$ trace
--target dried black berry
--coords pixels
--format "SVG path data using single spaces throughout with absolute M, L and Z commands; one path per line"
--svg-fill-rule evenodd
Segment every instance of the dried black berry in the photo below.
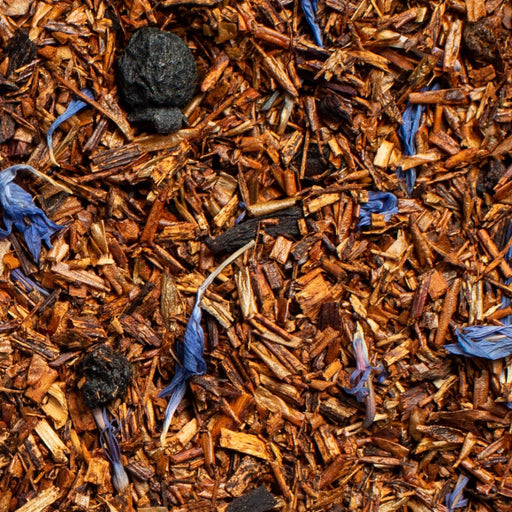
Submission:
M 19 30 L 11 39 L 6 48 L 7 55 L 9 56 L 9 61 L 7 75 L 8 76 L 17 69 L 33 61 L 36 55 L 37 47 L 29 37 L 27 30 Z
M 177 35 L 154 28 L 142 28 L 134 33 L 118 62 L 118 82 L 121 98 L 127 107 L 129 121 L 140 125 L 146 129 L 159 133 L 168 133 L 181 129 L 182 115 L 181 110 L 192 99 L 197 79 L 197 67 L 192 53 L 181 38 Z
M 485 20 L 481 20 L 476 22 L 466 22 L 464 26 L 463 33 L 464 48 L 472 58 L 478 61 L 489 62 L 495 62 L 497 59 L 499 54 L 499 50 L 497 42 L 496 32 L 492 27 L 485 23 Z
M 102 406 L 124 394 L 133 374 L 132 367 L 124 355 L 112 351 L 110 347 L 102 345 L 86 355 L 80 363 L 79 372 L 86 379 L 81 390 L 85 404 L 93 409 Z

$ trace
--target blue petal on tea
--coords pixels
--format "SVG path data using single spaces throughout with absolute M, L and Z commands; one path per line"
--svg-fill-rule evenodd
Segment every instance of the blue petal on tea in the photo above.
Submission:
M 50 241 L 51 236 L 63 227 L 50 220 L 43 211 L 34 204 L 32 196 L 22 188 L 13 182 L 16 176 L 18 170 L 27 170 L 35 172 L 33 168 L 27 165 L 15 165 L 0 172 L 0 201 L 3 211 L 3 218 L 6 229 L 0 229 L 0 238 L 5 238 L 11 233 L 13 226 L 23 234 L 28 248 L 37 263 L 40 255 L 42 241 L 44 241 L 48 248 L 52 247 Z
M 206 373 L 206 364 L 204 360 L 204 332 L 201 325 L 202 312 L 200 305 L 202 297 L 208 287 L 224 268 L 250 248 L 254 246 L 256 242 L 252 241 L 239 249 L 220 264 L 203 282 L 198 288 L 194 307 L 188 322 L 182 343 L 178 344 L 176 351 L 178 361 L 175 366 L 175 373 L 170 384 L 159 393 L 158 397 L 170 397 L 166 408 L 161 437 L 160 435 L 161 444 L 165 444 L 165 438 L 176 410 L 185 394 L 189 378 L 195 375 L 202 375 Z
M 112 466 L 112 481 L 116 490 L 122 493 L 129 484 L 129 480 L 121 460 L 121 451 L 119 443 L 117 439 L 117 435 L 120 430 L 120 426 L 118 420 L 109 421 L 105 407 L 102 407 L 101 414 L 103 419 L 104 427 L 100 433 L 100 444 L 107 458 Z
M 235 220 L 235 225 L 237 225 L 241 223 L 246 216 L 247 212 L 246 205 L 247 204 L 243 202 L 239 202 L 238 207 L 243 210 L 242 211 Z
M 371 225 L 371 215 L 376 213 L 384 216 L 385 221 L 388 221 L 392 215 L 398 213 L 398 200 L 394 194 L 387 192 L 376 192 L 370 191 L 368 194 L 368 201 L 361 204 L 360 213 L 360 219 L 358 225 L 359 228 Z
M 458 329 L 455 331 L 458 343 L 444 346 L 448 351 L 453 354 L 469 357 L 478 357 L 491 360 L 496 360 L 512 355 L 512 327 L 508 326 L 470 326 L 462 330 Z
M 503 309 L 511 307 L 511 301 L 508 295 L 503 293 L 501 303 L 501 308 Z M 512 236 L 512 221 L 509 221 L 507 229 L 506 239 L 507 243 L 511 240 Z M 508 326 L 512 325 L 512 315 L 508 315 L 501 319 L 502 325 Z M 512 263 L 512 243 L 505 256 L 505 260 L 510 266 Z M 505 279 L 505 284 L 509 286 L 512 282 L 512 278 Z
M 421 115 L 426 107 L 422 104 L 411 104 L 409 103 L 402 115 L 402 124 L 399 130 L 399 136 L 403 144 L 405 155 L 411 156 L 416 154 L 416 149 L 415 138 L 420 126 Z
M 119 444 L 115 435 L 119 432 L 120 428 L 116 421 L 110 422 L 105 408 L 102 409 L 102 414 L 105 426 L 100 433 L 100 444 L 108 460 L 113 464 L 121 462 L 121 452 Z
M 301 0 L 301 5 L 305 18 L 309 25 L 312 31 L 315 42 L 319 47 L 323 47 L 322 35 L 321 30 L 316 20 L 316 13 L 318 0 Z
M 464 507 L 468 505 L 468 500 L 462 498 L 463 491 L 469 480 L 468 476 L 459 475 L 457 482 L 453 491 L 447 494 L 445 498 L 445 503 L 447 508 L 449 512 L 453 512 L 457 508 Z
M 158 397 L 171 397 L 168 403 L 165 413 L 162 435 L 165 437 L 175 412 L 185 393 L 188 380 L 192 375 L 202 375 L 206 373 L 206 364 L 203 357 L 204 353 L 204 332 L 200 323 L 202 316 L 199 297 L 196 302 L 186 328 L 183 343 L 180 343 L 177 348 L 177 357 L 180 364 L 176 363 L 174 376 L 170 384 L 159 393 Z
M 35 289 L 45 297 L 51 295 L 47 290 L 43 288 L 30 278 L 24 275 L 20 269 L 13 269 L 10 274 L 13 281 L 18 284 L 28 293 Z
M 69 104 L 67 108 L 64 113 L 59 116 L 51 125 L 46 135 L 49 151 L 51 162 L 58 166 L 53 153 L 53 144 L 52 137 L 55 130 L 64 122 L 75 115 L 81 110 L 87 106 L 88 104 L 84 101 L 80 99 L 73 99 Z M 85 88 L 81 92 L 94 101 L 94 95 L 89 89 Z
M 356 360 L 356 368 L 352 373 L 349 380 L 352 388 L 344 388 L 345 392 L 356 396 L 357 401 L 363 402 L 365 397 L 369 396 L 368 382 L 373 371 L 379 371 L 378 381 L 382 383 L 382 377 L 385 377 L 385 371 L 382 365 L 375 367 L 370 364 L 367 345 L 365 341 L 363 332 L 359 324 L 352 340 L 353 349 Z
M 416 154 L 416 135 L 419 129 L 422 114 L 425 109 L 425 104 L 412 104 L 408 102 L 407 106 L 402 115 L 402 122 L 398 134 L 403 146 L 403 153 L 408 156 L 412 156 Z M 399 179 L 405 181 L 407 193 L 410 194 L 414 187 L 416 179 L 416 169 L 412 168 L 404 171 L 399 167 L 396 172 Z M 435 83 L 430 86 L 422 89 L 422 92 L 427 91 L 436 90 L 440 88 L 439 83 Z

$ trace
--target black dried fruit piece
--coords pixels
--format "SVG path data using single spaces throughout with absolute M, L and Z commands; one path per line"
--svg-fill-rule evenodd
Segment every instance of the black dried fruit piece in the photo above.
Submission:
M 133 374 L 132 366 L 124 355 L 113 351 L 109 346 L 102 345 L 85 355 L 80 364 L 79 369 L 80 374 L 86 379 L 81 390 L 85 404 L 93 409 L 102 406 L 115 399 L 122 396 L 125 392 Z
M 352 123 L 353 115 L 353 111 L 352 104 L 348 101 L 333 92 L 327 91 L 322 94 L 318 109 L 321 115 L 325 116 L 336 122 Z
M 234 226 L 215 238 L 206 238 L 204 241 L 208 248 L 215 254 L 221 254 L 235 251 L 250 241 L 255 239 L 258 233 L 264 232 L 273 237 L 280 235 L 295 239 L 300 236 L 300 232 L 298 224 L 299 219 L 303 218 L 303 209 L 297 206 L 294 206 L 274 213 L 246 220 L 243 222 Z
M 233 500 L 227 507 L 226 512 L 267 512 L 272 510 L 277 506 L 277 501 L 271 493 L 262 485 Z
M 492 195 L 494 194 L 494 188 L 506 170 L 506 166 L 500 161 L 496 159 L 491 159 L 488 165 L 482 168 L 479 174 L 477 184 L 477 192 L 482 196 L 486 193 Z
M 498 43 L 496 33 L 484 20 L 473 22 L 466 22 L 463 29 L 463 34 L 464 48 L 472 58 L 478 61 L 489 62 L 495 62 L 499 56 Z
M 159 133 L 169 133 L 180 129 L 183 117 L 181 111 L 192 98 L 197 80 L 197 67 L 192 53 L 183 40 L 175 34 L 148 27 L 136 30 L 119 60 L 117 73 L 120 95 L 128 110 L 128 118 L 130 122 L 140 125 L 144 128 Z
M 8 43 L 6 50 L 9 60 L 7 76 L 10 76 L 12 72 L 32 62 L 36 55 L 37 47 L 29 37 L 28 31 L 24 30 L 19 30 Z

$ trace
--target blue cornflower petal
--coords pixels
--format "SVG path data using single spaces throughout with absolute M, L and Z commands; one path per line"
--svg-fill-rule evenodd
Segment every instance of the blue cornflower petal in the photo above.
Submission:
M 448 512 L 453 512 L 455 508 L 467 506 L 469 500 L 465 499 L 462 499 L 462 495 L 463 491 L 469 480 L 470 479 L 466 476 L 459 475 L 457 482 L 453 491 L 447 494 L 445 498 L 445 502 Z
M 367 388 L 367 382 L 371 375 L 372 370 L 371 366 L 362 372 L 356 369 L 351 375 L 350 379 L 350 383 L 353 387 L 351 388 L 344 388 L 346 392 L 350 394 L 355 395 L 358 402 L 363 402 L 364 398 L 368 396 L 369 392 Z M 354 384 L 357 380 L 357 384 L 354 386 Z
M 53 151 L 53 144 L 52 137 L 55 130 L 64 122 L 76 114 L 81 110 L 88 105 L 86 102 L 80 99 L 73 99 L 69 104 L 67 108 L 64 113 L 59 116 L 51 125 L 46 135 L 50 158 L 52 162 L 56 165 L 58 164 L 55 159 Z M 84 88 L 81 92 L 94 101 L 94 96 L 91 90 Z
M 364 334 L 360 325 L 358 324 L 357 329 L 354 335 L 352 343 L 355 357 L 356 357 L 356 368 L 352 373 L 349 380 L 352 387 L 350 388 L 344 388 L 345 392 L 355 395 L 358 402 L 362 402 L 369 393 L 368 386 L 368 381 L 371 377 L 372 370 L 378 371 L 380 375 L 379 380 L 381 382 L 383 374 L 385 377 L 385 371 L 381 364 L 379 367 L 374 367 L 370 364 L 367 346 L 364 338 Z
M 116 436 L 120 429 L 116 422 L 110 422 L 105 408 L 103 406 L 102 413 L 103 419 L 105 426 L 100 433 L 100 444 L 108 460 L 113 464 L 121 461 L 121 451 Z
M 371 215 L 375 212 L 384 216 L 385 221 L 388 221 L 392 215 L 398 213 L 398 200 L 394 194 L 387 192 L 376 192 L 370 191 L 368 194 L 368 201 L 361 204 L 360 213 L 360 219 L 358 224 L 358 228 L 371 225 Z
M 252 240 L 230 256 L 205 279 L 198 289 L 195 304 L 188 322 L 182 343 L 178 345 L 177 354 L 178 362 L 175 366 L 175 374 L 170 384 L 159 393 L 158 397 L 170 397 L 165 413 L 161 437 L 161 444 L 165 444 L 165 438 L 175 412 L 185 394 L 189 378 L 195 375 L 202 375 L 206 373 L 206 364 L 204 360 L 204 332 L 201 325 L 202 312 L 200 305 L 201 299 L 207 288 L 224 269 L 228 265 L 250 248 L 256 244 Z
M 246 204 L 243 202 L 239 202 L 238 206 L 242 209 L 242 211 L 236 219 L 235 221 L 235 225 L 237 225 L 241 223 L 244 218 L 245 218 L 247 213 Z
M 421 116 L 425 108 L 424 104 L 408 104 L 402 116 L 402 125 L 400 126 L 399 133 L 400 138 L 404 146 L 404 154 L 411 156 L 416 154 L 415 138 L 420 124 Z
M 312 31 L 315 42 L 319 47 L 323 47 L 322 35 L 321 30 L 316 20 L 316 16 L 317 4 L 318 0 L 301 0 L 301 5 L 305 18 L 309 25 Z
M 456 329 L 457 344 L 446 345 L 445 347 L 450 353 L 458 355 L 463 355 L 467 357 L 478 357 L 493 360 L 504 358 L 512 354 L 512 327 L 508 326 L 473 326 L 467 327 L 462 330 Z
M 3 218 L 6 229 L 0 229 L 0 238 L 6 238 L 11 232 L 13 226 L 24 234 L 25 240 L 28 248 L 37 263 L 39 260 L 42 240 L 50 248 L 52 247 L 50 241 L 51 236 L 63 227 L 50 220 L 43 211 L 35 205 L 31 195 L 22 188 L 13 182 L 16 176 L 18 170 L 28 170 L 32 172 L 37 173 L 31 166 L 25 165 L 14 165 L 0 172 L 0 203 L 3 209 Z
M 509 308 L 511 305 L 511 301 L 507 294 L 503 294 L 501 302 L 501 308 Z M 505 259 L 509 265 L 512 264 L 512 243 L 505 256 Z M 508 223 L 506 238 L 507 244 L 512 237 L 512 221 Z M 508 326 L 512 325 L 512 315 L 508 315 L 500 320 L 502 321 L 503 325 Z M 512 282 L 512 278 L 505 279 L 505 284 L 509 286 Z
M 412 104 L 408 102 L 407 106 L 402 115 L 402 122 L 398 134 L 402 142 L 404 155 L 412 156 L 416 154 L 416 145 L 415 143 L 416 135 L 419 129 L 422 114 L 425 109 L 425 105 L 421 104 Z M 397 177 L 406 182 L 407 193 L 410 194 L 414 187 L 416 179 L 416 172 L 414 167 L 405 171 L 398 167 L 397 172 Z M 438 90 L 440 87 L 439 83 L 434 83 L 433 85 L 423 88 L 422 91 Z
M 24 275 L 20 269 L 13 269 L 11 272 L 11 278 L 13 282 L 17 283 L 24 288 L 27 293 L 34 289 L 40 292 L 45 297 L 51 295 L 47 290 L 43 288 L 30 278 Z
M 100 440 L 100 444 L 107 458 L 111 464 L 113 472 L 112 477 L 112 481 L 115 488 L 118 492 L 123 492 L 125 488 L 129 485 L 129 480 L 121 461 L 121 450 L 116 436 L 120 429 L 117 420 L 110 422 L 105 407 L 101 409 L 96 409 L 92 411 L 98 425 L 101 425 Z

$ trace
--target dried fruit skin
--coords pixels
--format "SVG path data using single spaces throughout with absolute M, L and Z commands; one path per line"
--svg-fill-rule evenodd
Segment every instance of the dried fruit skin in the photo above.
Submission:
M 118 83 L 121 96 L 124 102 L 129 108 L 128 116 L 130 121 L 141 125 L 159 133 L 167 133 L 177 130 L 181 127 L 182 114 L 180 110 L 190 101 L 195 89 L 197 78 L 197 67 L 192 53 L 181 38 L 174 34 L 153 28 L 142 28 L 134 33 L 118 62 Z
M 80 363 L 79 372 L 85 378 L 85 382 L 81 390 L 84 401 L 86 405 L 93 409 L 102 406 L 124 394 L 133 374 L 132 366 L 122 354 L 114 352 L 107 346 L 100 346 L 93 351 L 87 354 Z
M 479 21 L 477 22 L 469 22 L 465 24 L 463 31 L 463 38 L 466 49 L 474 59 L 486 62 L 494 62 L 498 57 L 498 50 L 496 34 L 484 21 Z

